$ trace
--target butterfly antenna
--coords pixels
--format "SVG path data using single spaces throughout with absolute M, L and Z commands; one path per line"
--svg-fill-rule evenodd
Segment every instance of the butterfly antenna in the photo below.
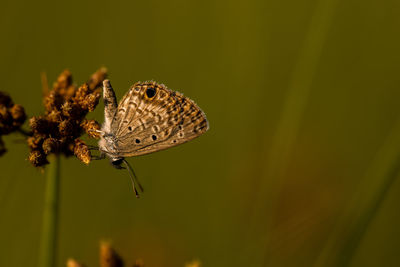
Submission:
M 144 191 L 142 186 L 138 180 L 138 179 L 133 169 L 128 162 L 124 159 L 123 160 L 123 161 L 128 170 L 130 178 L 131 178 L 132 186 L 137 198 L 139 198 L 139 194 L 136 188 L 135 184 L 137 184 L 138 187 L 141 192 L 143 193 Z

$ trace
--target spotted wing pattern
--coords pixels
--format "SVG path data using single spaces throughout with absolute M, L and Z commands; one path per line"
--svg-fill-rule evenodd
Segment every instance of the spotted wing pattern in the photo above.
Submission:
M 111 128 L 116 138 L 116 151 L 118 151 L 118 156 L 128 157 L 146 154 L 178 145 L 193 139 L 201 135 L 208 130 L 208 122 L 205 115 L 193 101 L 179 93 L 167 89 L 164 85 L 153 82 L 138 83 L 133 85 L 120 102 L 116 113 L 111 124 Z

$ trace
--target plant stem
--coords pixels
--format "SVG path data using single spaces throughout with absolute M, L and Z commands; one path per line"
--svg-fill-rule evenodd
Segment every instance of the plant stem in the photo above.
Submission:
M 59 197 L 59 185 L 60 173 L 59 169 L 60 163 L 60 156 L 54 155 L 49 157 L 50 164 L 49 164 L 46 177 L 45 197 L 43 215 L 42 229 L 41 244 L 39 258 L 39 267 L 51 267 L 55 266 L 56 258 L 57 233 L 58 219 Z

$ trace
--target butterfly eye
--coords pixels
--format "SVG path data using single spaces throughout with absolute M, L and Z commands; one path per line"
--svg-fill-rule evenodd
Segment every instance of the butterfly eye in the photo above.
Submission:
M 147 87 L 146 94 L 148 98 L 152 98 L 154 97 L 156 93 L 156 89 L 151 87 L 149 87 L 148 89 Z

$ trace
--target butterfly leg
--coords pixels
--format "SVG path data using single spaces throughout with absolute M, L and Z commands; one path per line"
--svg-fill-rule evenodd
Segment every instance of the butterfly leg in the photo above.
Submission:
M 103 154 L 99 154 L 101 155 L 97 155 L 91 156 L 92 161 L 93 160 L 100 160 L 105 159 L 106 156 Z
M 135 183 L 139 189 L 142 193 L 144 192 L 143 188 L 138 179 L 135 173 L 129 163 L 124 159 L 123 160 L 123 161 L 125 165 L 128 170 L 131 180 L 133 189 L 135 193 L 137 198 L 139 198 L 139 194 L 136 188 Z

